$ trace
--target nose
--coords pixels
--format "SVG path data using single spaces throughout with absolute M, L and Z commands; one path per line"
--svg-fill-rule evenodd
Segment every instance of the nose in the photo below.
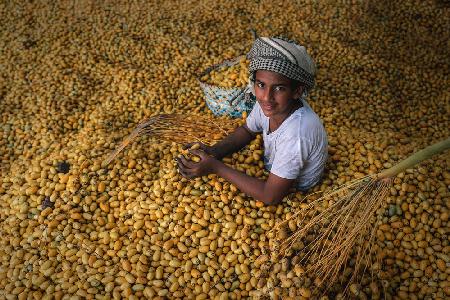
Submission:
M 267 88 L 265 90 L 264 88 L 262 95 L 261 100 L 268 103 L 269 102 L 271 102 L 272 98 L 272 93 L 271 89 Z

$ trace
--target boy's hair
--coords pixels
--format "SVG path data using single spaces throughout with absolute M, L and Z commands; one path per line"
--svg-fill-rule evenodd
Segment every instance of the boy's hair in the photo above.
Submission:
M 254 83 L 255 75 L 257 70 L 266 70 L 276 72 L 283 75 L 292 80 L 294 87 L 302 84 L 305 88 L 305 93 L 307 93 L 313 88 L 315 81 L 315 65 L 312 59 L 306 51 L 305 47 L 299 45 L 293 41 L 280 38 L 273 38 L 261 37 L 256 39 L 247 57 L 249 58 L 250 62 L 249 70 L 251 79 Z

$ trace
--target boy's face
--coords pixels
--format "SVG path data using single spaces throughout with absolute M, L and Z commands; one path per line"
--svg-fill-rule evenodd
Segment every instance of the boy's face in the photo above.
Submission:
M 294 86 L 294 82 L 285 76 L 275 72 L 264 70 L 257 70 L 255 76 L 255 95 L 257 100 L 261 107 L 263 112 L 266 117 L 286 117 L 291 111 L 297 100 L 293 99 L 299 99 L 303 92 L 303 85 Z

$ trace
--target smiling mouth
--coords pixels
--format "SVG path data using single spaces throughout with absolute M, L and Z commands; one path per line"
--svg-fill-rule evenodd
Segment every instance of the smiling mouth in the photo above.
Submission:
M 266 104 L 261 106 L 266 110 L 273 110 L 274 109 L 274 105 L 268 105 Z

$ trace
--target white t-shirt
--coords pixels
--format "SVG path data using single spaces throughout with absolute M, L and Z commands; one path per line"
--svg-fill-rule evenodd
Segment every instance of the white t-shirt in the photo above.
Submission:
M 264 144 L 264 162 L 267 169 L 272 173 L 282 178 L 289 179 L 297 179 L 297 188 L 304 191 L 318 183 L 321 178 L 326 162 L 328 153 L 327 146 L 328 145 L 326 132 L 319 118 L 311 108 L 307 102 L 303 100 L 303 106 L 294 112 L 273 132 L 269 133 L 269 118 L 265 116 L 258 102 L 256 102 L 246 121 L 247 127 L 253 132 L 258 133 L 262 132 Z

